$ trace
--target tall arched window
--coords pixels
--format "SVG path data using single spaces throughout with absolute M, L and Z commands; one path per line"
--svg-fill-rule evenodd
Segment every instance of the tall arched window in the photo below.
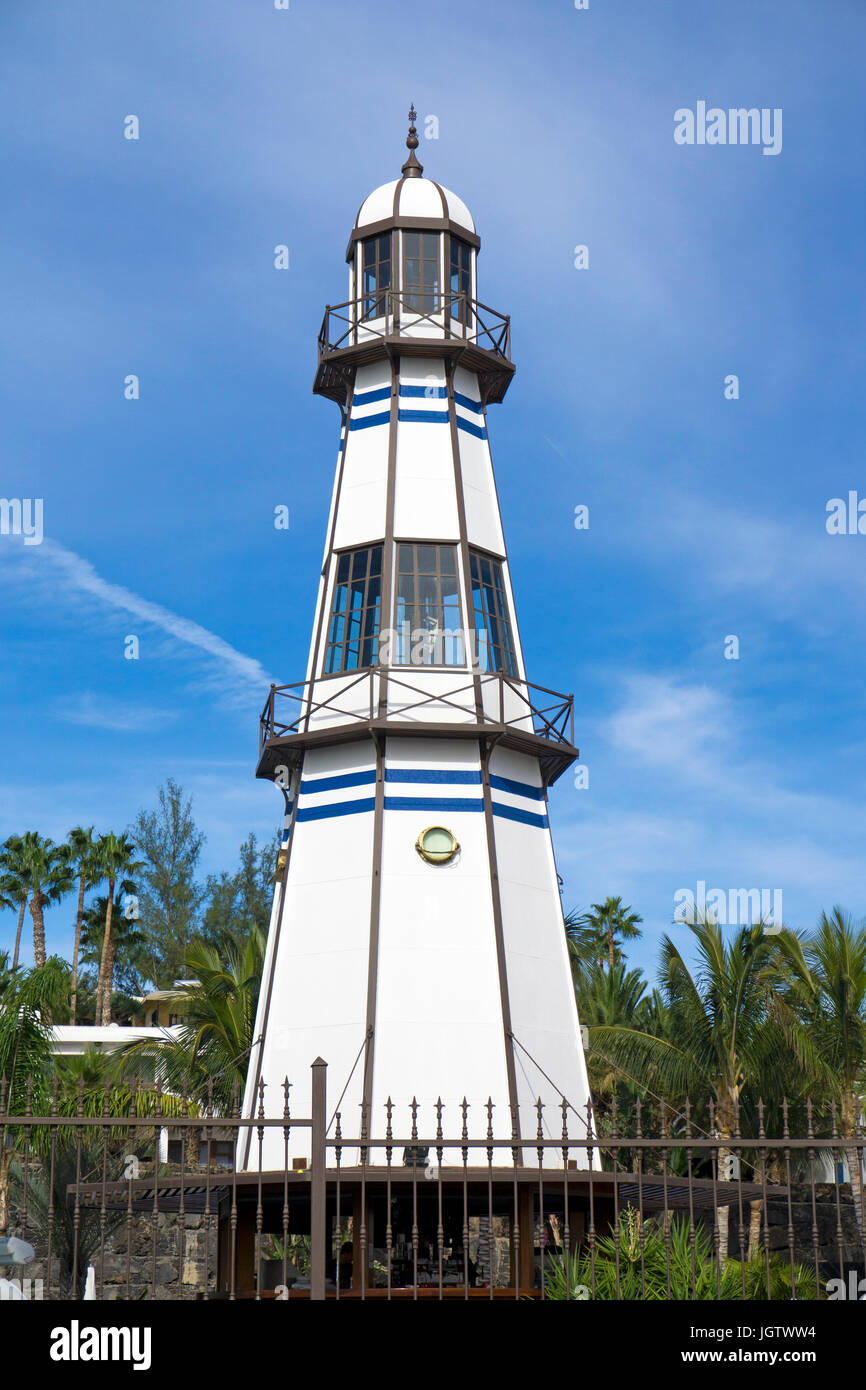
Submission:
M 452 319 L 460 323 L 465 327 L 468 323 L 469 315 L 468 301 L 471 295 L 471 247 L 453 235 L 449 238 L 450 242 L 449 310 Z
M 378 545 L 340 554 L 336 561 L 336 571 L 328 630 L 324 670 L 326 675 L 368 667 L 377 664 L 381 592 L 382 546 Z
M 472 550 L 470 562 L 477 658 L 482 672 L 501 672 L 513 677 L 517 674 L 511 626 L 506 600 L 502 562 Z
M 391 273 L 391 233 L 384 234 L 364 239 L 361 246 L 362 318 L 368 319 L 386 315 L 388 294 L 392 284 Z
M 438 233 L 410 231 L 406 230 L 403 234 L 404 252 L 403 301 L 406 312 L 424 314 L 436 312 L 440 309 L 439 299 L 440 273 L 439 269 L 440 237 Z

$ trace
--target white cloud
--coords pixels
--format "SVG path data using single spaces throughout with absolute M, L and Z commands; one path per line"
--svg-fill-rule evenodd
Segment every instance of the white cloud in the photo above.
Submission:
M 614 748 L 648 765 L 669 767 L 672 776 L 693 781 L 703 781 L 715 777 L 707 768 L 708 760 L 718 748 L 727 747 L 729 757 L 732 722 L 728 698 L 706 685 L 688 685 L 673 677 L 652 675 L 627 678 L 627 698 L 622 707 L 610 717 L 603 731 Z
M 174 720 L 178 716 L 176 711 L 155 706 L 130 704 L 85 690 L 79 696 L 66 698 L 57 705 L 56 717 L 68 723 L 90 727 L 121 731 L 144 731 L 160 727 Z
M 259 661 L 240 652 L 222 638 L 195 622 L 102 577 L 88 560 L 47 538 L 40 546 L 26 547 L 15 537 L 5 537 L 0 552 L 17 560 L 20 575 L 40 589 L 46 604 L 55 605 L 59 595 L 66 599 L 72 597 L 121 611 L 159 631 L 183 648 L 206 657 L 211 682 L 227 700 L 248 705 L 251 693 L 257 697 L 265 692 L 272 679 Z

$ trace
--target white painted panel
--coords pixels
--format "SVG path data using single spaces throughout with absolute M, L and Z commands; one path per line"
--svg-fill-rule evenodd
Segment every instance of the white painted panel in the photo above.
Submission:
M 375 754 L 371 741 L 366 738 L 355 743 L 348 743 L 311 749 L 305 756 L 303 775 L 304 779 L 355 772 L 375 766 Z
M 443 361 L 439 359 L 422 357 L 414 358 L 404 357 L 401 362 L 400 371 L 400 383 L 425 386 L 430 384 L 444 389 L 445 383 L 445 375 Z M 444 408 L 445 402 L 441 397 L 442 402 L 439 408 Z M 410 404 L 406 399 L 405 404 Z
M 388 743 L 388 766 L 396 768 L 440 769 L 444 772 L 451 770 L 478 770 L 480 766 L 477 745 L 473 740 L 454 740 L 407 737 L 391 738 Z
M 535 1123 L 534 1103 L 540 1095 L 545 1105 L 545 1124 L 555 1136 L 561 1133 L 561 1092 L 579 1114 L 569 1111 L 569 1132 L 578 1135 L 584 1132 L 585 1107 L 589 1092 L 564 932 L 562 910 L 549 831 L 494 817 L 513 1032 L 520 1046 L 516 1049 L 522 1127 Z M 491 762 L 491 772 L 532 784 L 532 760 L 498 749 Z
M 369 719 L 371 707 L 371 683 L 374 688 L 374 698 L 378 691 L 378 677 L 361 671 L 354 671 L 318 679 L 309 686 L 309 725 L 312 730 L 330 727 L 341 727 L 356 721 Z M 308 706 L 298 706 L 298 711 L 307 716 Z
M 296 1115 L 310 1117 L 310 1064 L 319 1055 L 328 1062 L 334 1102 L 348 1077 L 365 1033 L 371 887 L 373 812 L 368 812 L 322 820 L 295 822 L 277 957 L 272 961 L 276 934 L 273 921 L 255 1035 L 262 1031 L 268 980 L 273 977 L 262 1064 L 268 1114 L 282 1101 L 281 1083 L 286 1075 L 292 1083 L 292 1109 Z M 265 1140 L 265 1167 L 278 1168 L 283 1163 L 282 1131 L 268 1131 Z M 322 772 L 337 749 L 319 751 L 303 773 Z M 354 770 L 370 747 L 351 745 L 344 771 Z M 290 1157 L 309 1152 L 306 1132 L 297 1130 Z M 255 1142 L 249 1166 L 257 1166 L 258 1152 Z M 244 1113 L 249 1113 L 250 1095 L 246 1096 Z
M 401 665 L 391 667 L 388 682 L 388 711 L 390 715 L 397 715 L 409 722 L 447 722 L 476 723 L 473 677 L 468 670 L 460 668 L 446 671 L 428 671 L 423 666 Z
M 487 442 L 458 429 L 460 452 L 466 510 L 468 540 L 471 545 L 498 555 L 504 554 L 505 546 L 493 481 Z
M 386 363 L 379 362 L 358 366 L 354 388 L 354 394 L 363 394 L 376 389 L 390 388 L 391 382 L 390 371 Z M 380 409 L 386 408 L 389 402 L 385 401 L 380 404 Z
M 369 195 L 362 205 L 358 215 L 357 224 L 359 228 L 371 223 L 391 217 L 393 213 L 394 194 L 398 180 L 394 180 L 380 186 Z
M 507 1081 L 484 813 L 422 810 L 386 812 L 383 848 L 383 885 L 375 1063 L 374 1114 L 389 1094 L 404 1116 L 413 1094 L 419 1100 L 419 1129 L 434 1133 L 436 1096 L 445 1102 L 444 1122 L 450 1133 L 459 1133 L 461 1098 L 470 1100 L 470 1130 L 481 1137 L 486 1129 L 485 1101 L 491 1095 L 497 1108 L 494 1114 L 496 1132 L 508 1133 Z M 432 866 L 423 861 L 414 848 L 418 834 L 432 822 L 447 825 L 461 845 L 459 856 L 447 866 Z M 478 758 L 468 759 L 466 747 L 446 744 L 447 756 L 428 741 L 419 741 L 412 751 L 428 753 L 424 763 L 478 768 Z M 400 794 L 459 796 L 476 791 L 475 787 L 399 786 Z M 406 766 L 406 750 L 391 740 L 396 765 Z M 453 1153 L 445 1161 L 460 1161 Z
M 385 531 L 385 512 L 389 426 L 385 423 L 365 430 L 350 431 L 346 450 L 343 481 L 340 494 L 334 545 L 339 549 L 362 544 L 381 539 Z
M 461 225 L 474 232 L 475 228 L 474 220 L 468 208 L 461 198 L 450 190 L 443 187 L 450 218 Z
M 408 538 L 457 539 L 459 533 L 450 432 L 448 423 L 402 422 L 398 424 L 395 508 L 395 536 Z M 403 405 L 408 408 L 425 408 L 426 402 L 406 400 Z M 445 401 L 430 402 L 431 407 L 442 413 L 446 407 Z

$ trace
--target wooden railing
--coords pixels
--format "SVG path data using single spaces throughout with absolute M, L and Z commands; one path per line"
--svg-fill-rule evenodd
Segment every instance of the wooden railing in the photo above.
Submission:
M 385 340 L 411 328 L 415 337 L 419 327 L 428 326 L 431 338 L 455 340 L 484 349 L 510 363 L 510 319 L 463 292 L 411 291 L 379 290 L 336 306 L 327 306 L 318 339 L 319 361 L 333 353 L 378 339 Z
M 459 685 L 441 691 L 417 686 L 393 668 L 369 668 L 347 678 L 347 673 L 279 686 L 272 686 L 260 718 L 260 752 L 270 740 L 296 735 L 315 723 L 317 715 L 325 714 L 339 718 L 329 720 L 329 727 L 353 723 L 366 724 L 379 716 L 380 696 L 385 693 L 385 718 L 399 722 L 411 714 L 414 720 L 422 710 L 443 706 L 464 716 L 467 722 L 506 728 L 524 726 L 527 719 L 531 720 L 532 732 L 554 744 L 573 745 L 573 695 L 566 695 L 494 672 L 475 677 L 458 675 Z M 320 687 L 339 681 L 336 693 L 320 698 Z M 406 694 L 419 697 L 407 703 L 401 698 Z M 493 700 L 488 699 L 491 687 L 496 688 Z M 346 698 L 353 690 L 358 692 L 348 703 Z M 401 702 L 394 704 L 395 694 Z

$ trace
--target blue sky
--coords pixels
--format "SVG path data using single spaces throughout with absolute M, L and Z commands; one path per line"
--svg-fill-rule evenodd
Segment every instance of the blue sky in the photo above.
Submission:
M 294 0 L 286 13 L 265 0 L 60 4 L 7 0 L 0 21 L 3 173 L 2 496 L 43 497 L 46 541 L 37 548 L 0 536 L 0 838 L 31 827 L 60 840 L 74 823 L 122 829 L 169 774 L 184 783 L 207 838 L 203 870 L 229 867 L 250 828 L 268 836 L 280 819 L 280 796 L 254 776 L 258 712 L 269 682 L 303 675 L 336 450 L 338 410 L 310 393 L 322 307 L 346 298 L 344 247 L 360 201 L 400 170 L 409 100 L 440 129 L 418 152 L 428 172 L 468 201 L 482 237 L 479 296 L 512 317 L 516 381 L 488 421 L 530 678 L 576 695 L 576 732 L 591 784 L 578 792 L 567 775 L 552 793 L 553 830 L 567 907 L 619 892 L 646 918 L 635 961 L 651 967 L 679 887 L 781 887 L 787 923 L 804 927 L 834 901 L 864 911 L 863 717 L 866 536 L 827 536 L 826 500 L 866 486 L 864 465 L 862 6 L 853 3 L 601 3 L 442 0 L 433 10 L 385 0 Z M 697 104 L 783 109 L 783 151 L 674 144 L 674 111 Z M 49 946 L 69 953 L 70 907 L 49 913 Z M 141 660 L 123 660 L 126 634 L 140 636 Z M 291 270 L 274 270 L 275 244 L 290 246 Z M 273 508 L 290 506 L 290 531 L 273 530 Z M 590 529 L 574 531 L 574 506 L 590 506 Z M 140 376 L 140 400 L 123 399 L 126 374 Z M 740 376 L 740 400 L 724 400 L 726 374 Z M 141 139 L 122 138 L 127 114 L 140 117 Z M 723 659 L 726 635 L 739 636 L 740 660 Z M 589 246 L 589 269 L 573 268 L 575 245 Z M 0 946 L 10 944 L 15 920 L 3 915 Z

